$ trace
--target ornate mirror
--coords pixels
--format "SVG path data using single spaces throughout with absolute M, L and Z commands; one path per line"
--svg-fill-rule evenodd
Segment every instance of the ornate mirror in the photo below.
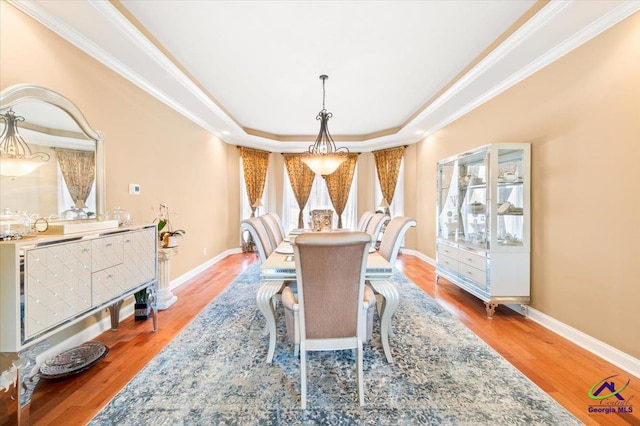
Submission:
M 0 94 L 0 213 L 6 214 L 19 212 L 32 218 L 43 217 L 49 219 L 83 219 L 101 217 L 105 212 L 105 179 L 103 135 L 92 129 L 82 113 L 68 98 L 46 88 L 32 85 L 16 85 L 3 90 Z M 20 161 L 33 164 L 22 171 L 15 165 Z M 21 150 L 28 154 L 22 155 Z

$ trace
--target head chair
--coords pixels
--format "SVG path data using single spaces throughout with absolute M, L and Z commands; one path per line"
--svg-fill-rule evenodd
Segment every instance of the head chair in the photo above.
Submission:
M 333 232 L 329 233 L 308 233 L 298 236 L 293 244 L 298 286 L 297 309 L 299 316 L 301 383 L 301 406 L 306 409 L 306 351 L 314 351 L 355 349 L 359 402 L 364 405 L 362 369 L 362 346 L 366 336 L 366 317 L 370 304 L 364 303 L 366 266 L 371 237 L 364 232 Z

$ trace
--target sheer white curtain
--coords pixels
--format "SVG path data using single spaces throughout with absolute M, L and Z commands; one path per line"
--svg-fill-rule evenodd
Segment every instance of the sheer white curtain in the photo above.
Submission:
M 404 158 L 402 158 L 399 171 L 396 187 L 392 201 L 389 207 L 390 215 L 391 217 L 404 216 Z M 376 210 L 383 210 L 380 206 L 383 198 L 377 172 L 377 168 L 375 171 L 375 200 Z
M 303 211 L 305 227 L 309 227 L 310 214 L 310 210 L 319 209 L 329 209 L 334 210 L 333 225 L 337 226 L 338 218 L 330 199 L 325 183 L 320 175 L 316 175 L 313 184 L 309 199 Z M 286 169 L 284 169 L 283 198 L 282 220 L 285 233 L 288 234 L 291 229 L 297 228 L 298 214 L 299 208 L 289 181 Z M 357 225 L 357 164 L 345 209 L 342 216 L 344 229 L 354 230 Z

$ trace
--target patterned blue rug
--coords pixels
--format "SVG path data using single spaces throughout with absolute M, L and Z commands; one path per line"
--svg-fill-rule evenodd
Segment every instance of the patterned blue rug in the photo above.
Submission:
M 522 424 L 555 425 L 580 424 L 574 417 L 398 271 L 393 275 L 400 289 L 401 301 L 393 321 L 395 335 L 390 340 L 394 362 L 388 365 L 383 353 L 376 320 L 372 342 L 364 347 L 365 407 L 358 406 L 355 378 L 355 361 L 352 351 L 313 352 L 308 355 L 308 409 L 299 409 L 299 363 L 286 339 L 283 312 L 278 309 L 278 342 L 273 364 L 265 363 L 269 338 L 264 334 L 265 321 L 255 304 L 255 292 L 260 279 L 258 265 L 254 265 L 242 274 L 128 384 L 92 421 L 92 425 L 315 425 L 415 425 L 419 424 L 510 425 Z

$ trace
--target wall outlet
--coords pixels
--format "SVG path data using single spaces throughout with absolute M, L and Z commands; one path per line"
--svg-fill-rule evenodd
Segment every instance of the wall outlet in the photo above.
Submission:
M 132 195 L 139 195 L 140 193 L 140 185 L 138 184 L 129 184 L 129 194 Z
M 202 251 L 202 255 L 205 256 L 207 255 L 207 248 L 203 248 Z

